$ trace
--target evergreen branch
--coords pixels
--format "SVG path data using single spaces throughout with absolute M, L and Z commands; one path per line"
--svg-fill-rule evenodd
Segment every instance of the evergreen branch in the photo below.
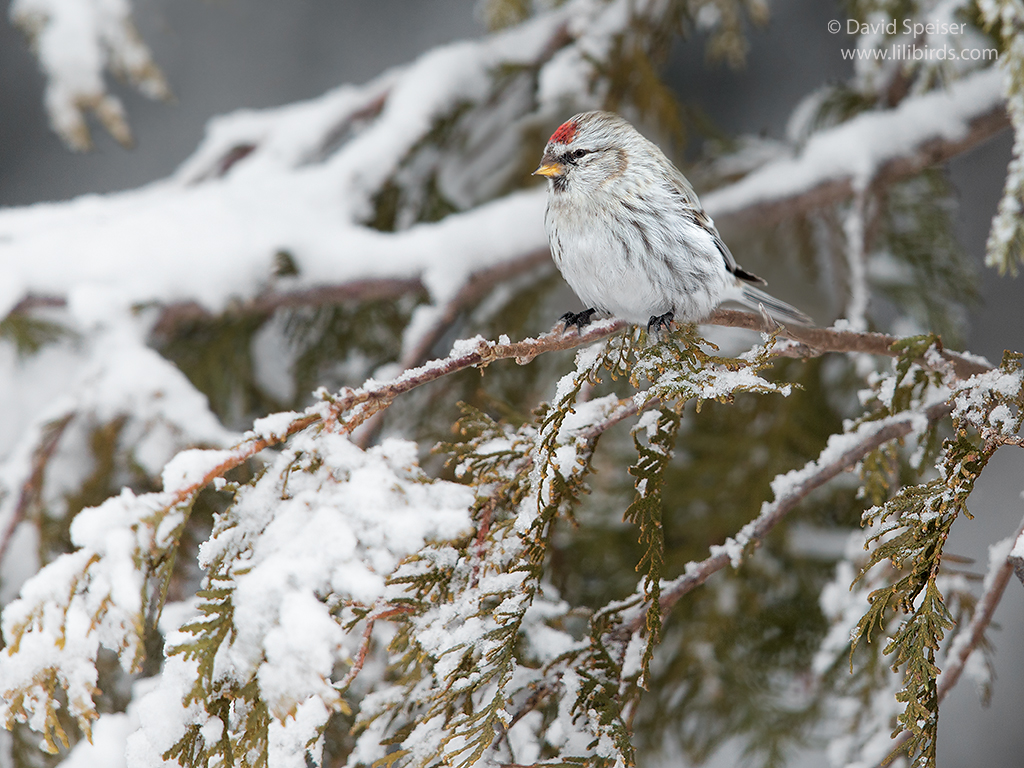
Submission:
M 838 456 L 833 446 L 827 446 L 817 458 L 795 473 L 798 481 L 790 484 L 774 501 L 765 503 L 758 517 L 743 527 L 731 541 L 736 547 L 728 545 L 718 548 L 707 558 L 697 563 L 688 563 L 684 575 L 662 585 L 661 606 L 663 613 L 668 611 L 684 596 L 703 583 L 713 574 L 732 563 L 737 548 L 745 549 L 758 545 L 777 524 L 809 494 L 843 472 L 852 468 L 869 453 L 885 443 L 905 436 L 913 432 L 919 415 L 906 413 L 881 421 L 863 423 L 858 429 L 859 439 L 844 446 Z M 949 414 L 952 407 L 945 402 L 934 404 L 925 410 L 925 415 L 931 423 Z M 623 629 L 631 634 L 639 631 L 646 621 L 645 614 L 638 614 L 623 625 Z
M 899 357 L 902 350 L 894 347 L 901 339 L 888 334 L 803 326 L 772 328 L 767 325 L 762 317 L 752 313 L 733 310 L 717 309 L 708 320 L 708 324 L 741 328 L 763 332 L 776 332 L 779 337 L 798 343 L 790 345 L 779 345 L 772 351 L 775 356 L 807 359 L 827 352 L 844 353 L 864 353 L 881 356 Z M 982 362 L 976 357 L 941 349 L 940 356 L 951 364 L 955 375 L 962 379 L 990 370 L 990 366 Z M 935 367 L 926 360 L 917 360 L 925 367 Z
M 123 500 L 153 519 L 188 507 L 201 489 L 262 450 L 316 424 L 329 431 L 348 431 L 372 413 L 386 407 L 396 396 L 465 368 L 485 366 L 499 359 L 512 358 L 524 363 L 545 352 L 576 347 L 608 337 L 626 327 L 620 320 L 595 323 L 580 333 L 551 332 L 539 338 L 512 343 L 493 343 L 480 338 L 456 343 L 450 356 L 411 370 L 388 382 L 369 381 L 359 389 L 347 388 L 335 395 L 321 394 L 323 401 L 300 413 L 277 414 L 255 422 L 253 430 L 237 445 L 225 451 L 190 451 L 180 455 L 165 468 L 165 491 Z M 804 468 L 812 474 L 762 510 L 762 514 L 740 533 L 740 549 L 761 539 L 787 511 L 815 487 L 848 468 L 874 446 L 911 432 L 915 413 L 860 425 L 864 438 L 839 459 L 829 457 L 831 464 Z M 562 477 L 552 453 L 563 441 L 556 436 L 583 379 L 576 379 L 576 384 L 542 426 L 539 448 L 550 460 L 537 462 L 537 498 L 522 500 L 535 508 L 526 517 L 539 525 L 526 524 L 542 540 L 550 521 L 581 494 L 579 470 L 586 471 L 587 462 L 570 470 L 570 477 Z M 660 605 L 665 609 L 732 559 L 725 548 L 701 564 L 691 567 L 684 579 L 667 583 Z M 494 726 L 502 696 L 497 696 L 486 709 L 462 722 L 470 732 L 481 732 Z M 826 344 L 845 340 L 877 346 L 877 339 L 871 335 L 821 330 Z M 526 571 L 539 566 L 543 545 L 535 538 L 533 552 L 528 545 Z M 618 404 L 603 412 L 608 424 L 630 412 L 634 406 Z M 505 670 L 507 659 L 488 659 L 491 670 Z M 14 632 L 14 646 L 23 632 L 33 633 L 27 622 Z M 938 404 L 934 419 L 949 411 L 947 405 Z M 518 622 L 511 616 L 508 628 L 517 632 Z M 508 680 L 505 672 L 499 672 L 501 686 Z M 526 506 L 519 505 L 520 512 L 527 513 Z M 584 431 L 596 425 L 586 424 Z
M 957 684 L 971 655 L 982 642 L 1015 568 L 1012 557 L 1007 557 L 1005 561 L 993 575 L 975 609 L 971 621 L 962 635 L 950 650 L 946 665 L 938 679 L 936 694 L 939 704 Z M 877 764 L 876 768 L 884 768 L 904 749 L 913 737 L 912 731 L 904 731 L 893 739 L 893 746 L 887 757 Z M 1024 518 L 1011 538 L 1015 542 L 1024 532 Z
M 647 634 L 647 641 L 641 662 L 640 685 L 646 688 L 649 666 L 660 638 L 662 624 L 659 599 L 662 581 L 661 576 L 664 563 L 664 532 L 662 520 L 664 501 L 662 494 L 665 470 L 674 455 L 675 440 L 681 424 L 681 415 L 671 408 L 662 408 L 654 423 L 643 424 L 643 419 L 634 429 L 634 439 L 638 457 L 636 464 L 628 469 L 635 478 L 636 496 L 624 514 L 624 519 L 636 525 L 644 552 L 635 569 L 643 573 L 644 598 L 647 605 L 645 626 Z M 641 439 L 641 435 L 646 435 L 646 441 Z
M 731 216 L 763 226 L 782 221 L 849 199 L 859 187 L 881 188 L 917 174 L 930 166 L 943 163 L 977 146 L 1006 129 L 1011 124 L 1002 102 L 997 67 L 958 80 L 948 91 L 937 91 L 904 100 L 896 109 L 868 112 L 813 135 L 800 156 L 772 161 L 737 182 L 702 196 L 707 211 L 720 220 Z M 959 134 L 919 115 L 939 106 L 946 112 L 959 118 Z M 898 136 L 900 141 L 886 144 L 849 138 L 859 129 L 872 137 Z M 829 155 L 829 163 L 821 162 L 824 155 Z M 905 151 L 909 138 L 915 142 Z M 788 180 L 787 184 L 779 184 L 780 177 Z
M 886 561 L 892 566 L 893 581 L 868 594 L 869 607 L 851 634 L 853 646 L 886 625 L 890 610 L 904 617 L 881 653 L 892 656 L 891 667 L 894 672 L 903 669 L 903 685 L 895 697 L 906 706 L 898 713 L 892 737 L 908 732 L 901 746 L 917 766 L 935 765 L 939 706 L 937 657 L 946 632 L 956 625 L 937 582 L 945 541 L 954 522 L 962 514 L 969 515 L 966 504 L 979 475 L 1003 442 L 996 439 L 977 440 L 979 435 L 1015 435 L 1024 419 L 1024 394 L 1021 390 L 1020 354 L 1006 353 L 1000 367 L 961 383 L 945 399 L 952 403 L 953 436 L 945 440 L 937 466 L 939 477 L 928 482 L 906 486 L 886 502 L 863 513 L 863 523 L 878 525 L 867 541 L 875 545 L 854 584 L 874 566 Z M 920 346 L 930 342 L 927 336 L 906 342 L 898 379 L 902 379 L 909 368 L 908 360 L 921 354 Z M 896 405 L 895 390 L 887 400 Z
M 563 332 L 560 327 L 536 338 L 504 343 L 485 340 L 481 337 L 456 343 L 448 356 L 406 371 L 390 381 L 378 382 L 371 380 L 358 389 L 346 388 L 333 396 L 321 390 L 323 400 L 274 430 L 268 431 L 261 424 L 276 423 L 281 414 L 255 422 L 256 431 L 231 449 L 217 452 L 223 459 L 193 481 L 172 491 L 166 501 L 167 509 L 187 502 L 216 478 L 241 465 L 262 451 L 317 423 L 350 431 L 374 413 L 387 407 L 395 397 L 459 371 L 475 367 L 484 367 L 500 359 L 513 359 L 524 366 L 540 354 L 571 349 L 601 340 L 617 333 L 628 326 L 623 320 L 607 320 L 591 324 L 579 333 Z M 886 334 L 803 327 L 768 329 L 763 318 L 748 312 L 718 309 L 709 317 L 709 324 L 763 331 L 772 330 L 780 337 L 791 338 L 800 343 L 800 347 L 780 347 L 772 353 L 781 356 L 812 357 L 827 352 L 858 352 L 895 357 L 901 352 L 893 346 L 900 340 Z M 963 355 L 943 350 L 940 355 L 952 364 L 954 373 L 961 378 L 989 370 L 987 366 Z M 620 414 L 623 419 L 630 415 L 627 409 Z M 341 424 L 346 412 L 352 416 Z

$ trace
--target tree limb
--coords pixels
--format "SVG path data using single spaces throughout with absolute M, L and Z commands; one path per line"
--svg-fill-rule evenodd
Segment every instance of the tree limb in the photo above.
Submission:
M 758 546 L 772 529 L 811 492 L 853 466 L 873 450 L 890 441 L 908 435 L 913 431 L 916 414 L 907 412 L 876 422 L 869 422 L 861 426 L 862 437 L 837 456 L 830 456 L 830 447 L 826 446 L 817 459 L 810 461 L 800 472 L 801 478 L 773 501 L 764 504 L 759 515 L 739 532 L 732 543 L 739 547 Z M 726 547 L 718 547 L 709 557 L 697 563 L 687 563 L 684 575 L 663 585 L 660 603 L 663 612 L 667 612 L 684 596 L 703 583 L 713 574 L 727 567 L 733 561 Z M 947 415 L 952 409 L 946 402 L 929 406 L 925 413 L 929 421 L 935 421 Z M 634 633 L 644 626 L 645 615 L 640 613 L 625 625 L 629 633 Z
M 375 413 L 387 407 L 397 396 L 461 370 L 474 367 L 485 367 L 500 359 L 513 359 L 520 364 L 527 364 L 537 356 L 548 352 L 571 349 L 601 340 L 625 329 L 628 324 L 621 320 L 605 320 L 588 325 L 580 332 L 563 332 L 560 327 L 537 338 L 528 338 L 518 342 L 501 343 L 486 340 L 481 337 L 457 342 L 448 356 L 408 370 L 391 380 L 382 382 L 370 381 L 360 388 L 345 388 L 335 395 L 323 393 L 324 401 L 308 408 L 279 432 L 267 437 L 252 435 L 233 449 L 232 455 L 194 483 L 173 492 L 173 504 L 183 503 L 217 477 L 238 466 L 259 452 L 314 424 L 323 422 L 330 428 L 351 431 Z M 779 336 L 793 336 L 806 345 L 800 356 L 815 356 L 826 351 L 871 353 L 893 357 L 897 355 L 890 347 L 897 338 L 881 334 L 813 328 L 779 329 Z M 717 310 L 708 321 L 712 324 L 756 330 L 763 328 L 764 319 L 744 312 Z M 982 364 L 946 352 L 955 369 L 965 375 L 987 370 Z M 346 412 L 350 417 L 343 422 Z
M 784 326 L 778 332 L 778 336 L 798 342 L 799 346 L 778 349 L 779 356 L 802 358 L 815 357 L 827 352 L 855 352 L 892 357 L 899 355 L 892 347 L 900 338 L 886 334 L 804 326 Z M 718 309 L 708 318 L 708 324 L 730 327 L 735 327 L 764 332 L 772 331 L 761 316 L 742 311 Z M 990 370 L 991 366 L 984 363 L 978 358 L 943 349 L 939 352 L 952 366 L 957 377 L 963 379 Z
M 950 650 L 946 665 L 939 678 L 937 689 L 938 701 L 942 701 L 958 682 L 971 655 L 982 641 L 1005 591 L 1007 585 L 1015 569 L 1014 558 L 1008 557 L 997 571 L 996 571 L 976 607 L 971 620 L 963 635 L 964 642 L 955 644 Z M 910 732 L 904 731 L 894 739 L 893 746 L 888 755 L 876 768 L 884 768 L 900 752 L 911 736 Z M 1022 520 L 1012 538 L 1014 542 L 1024 533 L 1024 520 Z
M 850 198 L 856 189 L 880 188 L 922 172 L 927 167 L 943 163 L 987 141 L 1011 125 L 1002 102 L 998 67 L 967 75 L 946 88 L 906 99 L 893 109 L 864 112 L 844 122 L 813 134 L 798 156 L 771 161 L 736 182 L 703 195 L 708 212 L 720 220 L 732 217 L 749 224 L 768 225 Z M 937 110 L 946 114 L 947 121 L 936 121 L 932 116 Z M 908 152 L 903 146 L 914 141 Z

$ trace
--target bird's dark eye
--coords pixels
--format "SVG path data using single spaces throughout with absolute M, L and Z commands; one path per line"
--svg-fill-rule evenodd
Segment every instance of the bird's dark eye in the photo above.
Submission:
M 584 149 L 580 149 L 574 150 L 571 154 L 571 158 L 578 159 L 588 154 L 589 150 Z

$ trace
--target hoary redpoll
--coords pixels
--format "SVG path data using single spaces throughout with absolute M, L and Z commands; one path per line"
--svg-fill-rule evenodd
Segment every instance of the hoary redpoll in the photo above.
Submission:
M 545 220 L 552 256 L 560 272 L 588 309 L 562 317 L 566 325 L 585 326 L 596 312 L 610 315 L 657 330 L 673 321 L 702 322 L 722 301 L 731 300 L 764 311 L 781 322 L 810 324 L 810 319 L 802 312 L 753 286 L 765 281 L 739 267 L 687 180 L 659 149 L 622 118 L 607 112 L 596 111 L 578 114 L 560 126 L 550 138 L 536 173 L 549 179 L 548 203 Z

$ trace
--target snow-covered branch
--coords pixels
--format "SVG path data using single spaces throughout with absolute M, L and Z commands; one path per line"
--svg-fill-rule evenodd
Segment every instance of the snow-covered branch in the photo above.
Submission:
M 170 91 L 164 77 L 138 33 L 131 18 L 131 0 L 13 0 L 9 9 L 10 18 L 28 37 L 47 80 L 45 103 L 53 129 L 71 149 L 90 150 L 92 142 L 86 118 L 91 111 L 115 139 L 125 146 L 132 144 L 132 136 L 121 101 L 108 91 L 105 75 L 106 71 L 129 82 L 150 98 L 165 99 L 170 98 Z
M 872 185 L 887 185 L 915 174 L 929 166 L 943 163 L 991 138 L 1008 127 L 1001 76 L 997 69 L 985 69 L 953 82 L 946 88 L 908 98 L 891 110 L 866 112 L 834 127 L 815 132 L 794 157 L 773 160 L 734 183 L 704 195 L 702 200 L 709 213 L 718 218 L 736 216 L 762 224 L 777 222 L 797 214 L 839 202 Z

